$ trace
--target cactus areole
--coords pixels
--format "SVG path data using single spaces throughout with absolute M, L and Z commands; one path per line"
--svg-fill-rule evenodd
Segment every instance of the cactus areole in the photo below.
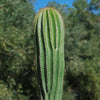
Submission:
M 35 27 L 34 29 L 36 41 L 37 60 L 37 67 L 39 79 L 40 86 L 41 100 L 62 100 L 63 84 L 64 71 L 64 67 L 65 63 L 64 62 L 64 25 L 62 17 L 56 9 L 52 8 L 44 8 L 43 10 L 42 8 L 36 16 L 34 22 Z

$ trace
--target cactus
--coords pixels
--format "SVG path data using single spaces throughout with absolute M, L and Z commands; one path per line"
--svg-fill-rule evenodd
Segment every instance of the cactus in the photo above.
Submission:
M 39 77 L 40 87 L 41 96 L 41 100 L 62 100 L 63 85 L 64 69 L 64 64 L 65 66 L 64 59 L 64 25 L 62 17 L 56 9 L 52 8 L 44 8 L 43 10 L 42 8 L 36 16 L 34 22 L 35 27 L 34 30 L 36 39 L 36 43 L 37 59 L 37 68 Z

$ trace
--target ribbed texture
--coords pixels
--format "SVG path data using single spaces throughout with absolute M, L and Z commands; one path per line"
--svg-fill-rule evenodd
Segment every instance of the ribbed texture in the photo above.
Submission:
M 35 29 L 34 30 L 36 38 L 37 56 L 37 66 L 39 77 L 41 92 L 41 100 L 62 100 L 63 83 L 64 71 L 64 25 L 63 20 L 61 16 L 58 12 L 58 11 L 52 8 L 45 8 L 41 10 L 40 11 L 35 18 L 34 25 L 35 25 Z

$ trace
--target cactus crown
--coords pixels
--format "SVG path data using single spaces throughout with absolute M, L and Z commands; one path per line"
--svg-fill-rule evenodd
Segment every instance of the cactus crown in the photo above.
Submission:
M 56 9 L 50 8 L 49 7 L 47 8 L 41 9 L 37 15 L 36 16 L 34 22 L 35 28 L 34 30 L 36 38 L 37 56 L 37 67 L 39 76 L 41 92 L 41 99 L 44 100 L 62 100 L 63 83 L 64 69 L 64 26 L 62 17 Z

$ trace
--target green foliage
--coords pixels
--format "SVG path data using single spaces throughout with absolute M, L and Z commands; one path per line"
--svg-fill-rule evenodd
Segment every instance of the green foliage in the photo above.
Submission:
M 0 9 L 0 80 L 3 80 L 5 84 L 6 84 L 8 89 L 11 89 L 11 91 L 16 91 L 14 92 L 15 98 L 12 99 L 15 100 L 25 100 L 25 98 L 27 98 L 26 100 L 33 98 L 35 100 L 38 94 L 35 90 L 38 85 L 36 84 L 37 82 L 35 70 L 34 65 L 35 67 L 35 63 L 34 59 L 35 55 L 34 50 L 33 25 L 33 21 L 35 13 L 34 9 L 33 11 L 33 6 L 28 2 L 27 2 L 24 0 L 3 0 L 1 1 L 0 2 L 0 7 L 3 9 Z M 31 95 L 34 93 L 36 95 Z M 0 93 L 2 93 L 1 91 Z
M 41 99 L 44 100 L 62 100 L 62 89 L 63 85 L 64 67 L 64 27 L 63 20 L 60 14 L 55 9 L 51 8 L 45 8 L 41 10 L 40 11 L 37 15 L 35 19 L 35 29 L 34 29 L 36 36 L 37 55 L 37 67 L 39 76 L 41 92 Z
M 0 100 L 12 100 L 13 93 L 12 95 L 12 93 L 7 87 L 4 83 L 5 82 L 0 81 Z
M 64 92 L 63 99 L 61 100 L 75 100 L 76 95 L 73 93 L 71 93 L 70 89 L 69 92 Z
M 9 89 L 8 88 L 6 84 L 2 81 L 0 81 L 0 100 L 28 100 L 30 98 L 28 96 L 20 95 L 22 94 L 18 95 L 15 93 L 15 90 Z

